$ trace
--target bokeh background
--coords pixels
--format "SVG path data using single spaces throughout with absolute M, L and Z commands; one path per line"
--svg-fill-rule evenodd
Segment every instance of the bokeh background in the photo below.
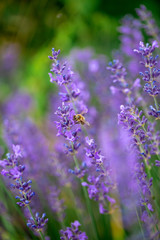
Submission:
M 50 64 L 48 57 L 52 48 L 61 49 L 63 55 L 68 54 L 70 50 L 76 47 L 84 48 L 92 46 L 97 53 L 102 53 L 109 56 L 111 55 L 111 49 L 118 47 L 119 42 L 117 29 L 120 24 L 120 20 L 124 15 L 129 14 L 137 15 L 134 10 L 144 3 L 149 10 L 151 10 L 158 24 L 160 22 L 159 18 L 160 12 L 160 4 L 159 0 L 146 0 L 142 1 L 136 0 L 132 1 L 124 0 L 115 0 L 111 1 L 107 0 L 23 0 L 2 0 L 0 3 L 0 56 L 0 105 L 4 102 L 8 96 L 18 89 L 25 91 L 32 95 L 36 103 L 36 108 L 33 115 L 37 119 L 41 118 L 48 110 L 48 98 L 50 93 L 54 91 L 50 84 L 48 75 Z

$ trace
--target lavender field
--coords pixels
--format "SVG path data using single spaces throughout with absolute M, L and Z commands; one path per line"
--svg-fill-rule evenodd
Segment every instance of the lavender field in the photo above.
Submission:
M 86 38 L 82 45 L 69 38 L 73 33 L 68 21 L 65 35 L 65 25 L 55 33 L 56 37 L 49 44 L 45 42 L 40 51 L 35 50 L 41 39 L 34 43 L 31 32 L 29 32 L 28 42 L 22 41 L 24 49 L 14 41 L 10 43 L 6 43 L 1 47 L 0 68 L 0 110 L 1 116 L 0 133 L 0 240 L 28 240 L 32 239 L 53 240 L 160 240 L 160 73 L 160 29 L 159 22 L 145 5 L 138 5 L 133 14 L 123 15 L 117 29 L 115 20 L 108 31 L 110 38 L 106 42 L 98 36 L 93 40 L 94 44 L 89 44 L 90 38 L 100 33 L 96 29 L 90 36 L 86 25 L 72 22 L 76 32 L 86 29 Z M 65 22 L 65 16 L 59 11 L 55 21 Z M 106 17 L 101 27 L 105 25 L 106 20 L 110 26 L 110 20 Z M 20 52 L 24 52 L 23 62 Z M 28 21 L 23 17 L 23 24 Z M 25 47 L 30 50 L 26 54 Z M 119 42 L 113 41 L 115 37 Z M 49 27 L 50 21 L 46 20 Z M 63 37 L 60 36 L 63 29 Z

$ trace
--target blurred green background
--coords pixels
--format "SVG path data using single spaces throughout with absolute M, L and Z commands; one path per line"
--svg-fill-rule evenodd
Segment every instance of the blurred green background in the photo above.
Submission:
M 50 64 L 48 57 L 51 53 L 51 48 L 60 49 L 63 55 L 69 53 L 72 48 L 77 47 L 83 48 L 88 47 L 93 47 L 96 52 L 111 55 L 111 49 L 118 47 L 119 42 L 117 28 L 120 23 L 120 19 L 127 14 L 132 14 L 136 16 L 135 9 L 144 3 L 148 9 L 151 10 L 158 23 L 160 22 L 160 0 L 146 0 L 142 1 L 136 0 L 132 1 L 124 0 L 62 0 L 0 0 L 0 32 L 0 95 L 0 105 L 4 102 L 6 98 L 19 88 L 30 93 L 34 98 L 36 102 L 36 109 L 35 114 L 37 118 L 43 114 L 48 110 L 48 97 L 50 93 L 54 91 L 54 87 L 50 84 L 48 75 Z

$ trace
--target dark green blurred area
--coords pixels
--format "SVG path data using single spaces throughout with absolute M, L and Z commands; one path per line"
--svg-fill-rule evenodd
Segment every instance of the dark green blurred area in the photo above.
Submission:
M 0 39 L 0 50 L 1 54 L 0 61 L 0 103 L 3 103 L 8 96 L 13 93 L 16 89 L 20 88 L 30 93 L 34 98 L 37 103 L 37 108 L 35 114 L 38 117 L 45 113 L 48 107 L 48 95 L 53 92 L 54 88 L 49 81 L 48 75 L 50 64 L 48 56 L 51 52 L 51 48 L 60 49 L 63 55 L 68 54 L 72 48 L 77 47 L 83 48 L 86 47 L 93 47 L 96 52 L 111 55 L 111 49 L 118 47 L 119 42 L 117 28 L 120 24 L 120 20 L 124 15 L 129 14 L 137 15 L 134 10 L 144 3 L 148 9 L 152 12 L 159 25 L 160 8 L 160 4 L 159 0 L 130 1 L 124 0 L 116 0 L 112 1 L 104 0 L 29 0 L 11 0 L 3 1 L 0 1 L 0 15 L 1 13 L 0 28 L 1 32 Z

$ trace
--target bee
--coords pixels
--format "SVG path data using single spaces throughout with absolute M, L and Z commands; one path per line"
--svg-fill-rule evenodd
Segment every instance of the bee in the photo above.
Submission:
M 82 125 L 86 124 L 86 125 L 90 126 L 90 124 L 86 121 L 84 116 L 81 114 L 77 114 L 73 116 L 73 119 L 76 124 L 80 124 L 79 123 Z

